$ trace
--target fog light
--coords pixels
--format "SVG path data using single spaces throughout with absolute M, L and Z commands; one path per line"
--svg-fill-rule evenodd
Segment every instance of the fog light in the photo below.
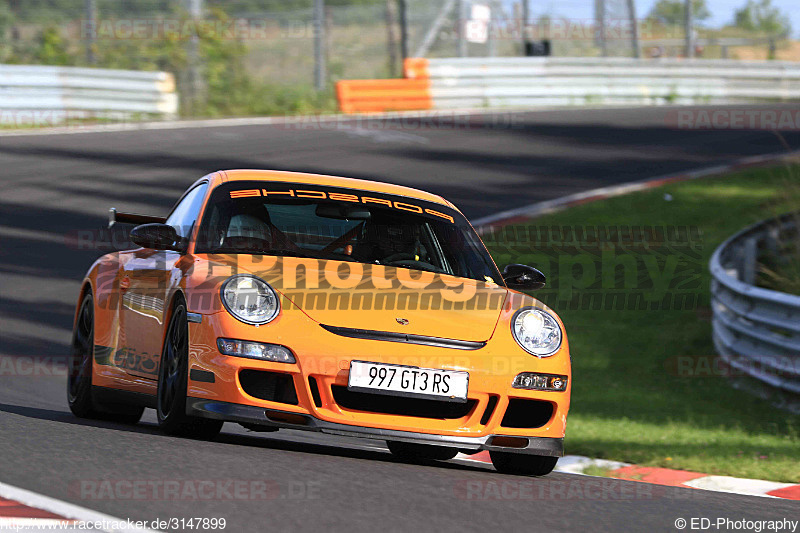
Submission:
M 267 361 L 285 363 L 296 363 L 295 357 L 289 349 L 283 346 L 249 341 L 219 338 L 217 343 L 220 353 L 226 355 Z
M 523 372 L 516 376 L 512 384 L 513 388 L 530 390 L 553 391 L 562 391 L 566 390 L 568 380 L 567 376 L 557 375 L 542 374 L 530 372 Z

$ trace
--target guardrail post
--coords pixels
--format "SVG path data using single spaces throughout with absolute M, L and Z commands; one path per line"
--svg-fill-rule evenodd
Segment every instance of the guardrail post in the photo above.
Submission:
M 409 56 L 409 43 L 408 20 L 408 9 L 407 0 L 399 0 L 400 14 L 401 42 L 402 60 L 405 61 Z
M 756 274 L 757 252 L 757 241 L 755 237 L 751 237 L 744 242 L 742 257 L 742 265 L 740 270 L 741 280 L 745 283 L 752 285 L 755 283 Z
M 638 59 L 641 55 L 639 42 L 640 38 L 639 33 L 639 26 L 636 11 L 635 0 L 627 0 L 628 9 L 630 22 L 632 27 L 631 37 L 632 41 L 631 43 L 633 50 L 633 56 Z
M 384 10 L 385 20 L 387 35 L 387 43 L 389 66 L 389 71 L 391 76 L 396 76 L 398 68 L 397 47 L 398 42 L 396 16 L 397 5 L 395 0 L 386 0 Z
M 96 0 L 85 0 L 85 14 L 86 20 L 84 24 L 84 28 L 89 28 L 89 32 L 85 32 L 84 37 L 86 40 L 86 59 L 88 64 L 96 64 L 96 59 L 94 51 L 96 41 L 97 23 L 97 13 Z
M 607 17 L 606 6 L 606 0 L 597 0 L 597 4 L 596 7 L 598 11 L 597 17 L 598 21 L 598 36 L 601 49 L 601 53 L 603 57 L 607 57 L 608 55 L 607 33 L 606 28 Z

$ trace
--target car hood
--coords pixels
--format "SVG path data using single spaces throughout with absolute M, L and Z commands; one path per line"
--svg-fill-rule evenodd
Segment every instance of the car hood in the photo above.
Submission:
M 210 258 L 210 268 L 226 266 L 231 267 L 231 273 L 248 273 L 264 279 L 286 298 L 291 306 L 301 310 L 316 322 L 328 326 L 427 336 L 470 341 L 485 341 L 491 338 L 508 293 L 507 289 L 494 283 L 386 266 L 288 257 L 226 255 Z

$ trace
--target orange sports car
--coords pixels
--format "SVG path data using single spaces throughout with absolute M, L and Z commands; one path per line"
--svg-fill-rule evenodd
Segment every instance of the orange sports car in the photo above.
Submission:
M 562 453 L 571 386 L 570 357 L 564 327 L 555 313 L 522 291 L 544 287 L 545 277 L 532 266 L 508 265 L 501 274 L 472 226 L 454 205 L 437 195 L 397 185 L 336 177 L 273 171 L 237 170 L 212 173 L 190 186 L 167 218 L 112 212 L 112 222 L 137 224 L 129 234 L 137 249 L 105 255 L 93 264 L 83 282 L 75 317 L 68 387 L 69 408 L 79 417 L 101 417 L 137 423 L 146 407 L 156 409 L 159 427 L 169 434 L 198 438 L 213 438 L 227 420 L 257 432 L 288 428 L 387 441 L 390 452 L 409 460 L 443 460 L 487 449 L 498 472 L 543 476 L 552 471 Z

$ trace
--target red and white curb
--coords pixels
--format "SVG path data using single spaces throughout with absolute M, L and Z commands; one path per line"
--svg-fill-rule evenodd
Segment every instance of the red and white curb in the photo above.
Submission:
M 560 211 L 571 207 L 662 186 L 668 184 L 704 178 L 755 167 L 763 166 L 782 161 L 800 157 L 800 150 L 781 154 L 772 154 L 748 157 L 726 165 L 718 165 L 681 173 L 673 174 L 627 183 L 595 189 L 529 205 L 520 208 L 504 211 L 472 221 L 472 225 L 483 235 L 515 223 L 523 223 L 531 218 Z
M 156 533 L 149 529 L 138 527 L 129 520 L 117 518 L 0 482 L 0 532 L 30 532 L 48 530 L 68 532 L 86 531 L 88 529 L 101 532 L 128 533 Z
M 796 484 L 711 475 L 694 472 L 654 467 L 646 467 L 614 461 L 569 455 L 560 459 L 555 469 L 556 472 L 583 474 L 590 467 L 600 468 L 607 471 L 606 477 L 624 480 L 641 482 L 667 486 L 700 489 L 744 495 L 770 497 L 792 500 L 800 500 L 800 484 Z M 473 455 L 459 454 L 455 459 L 469 463 L 492 464 L 487 450 Z

